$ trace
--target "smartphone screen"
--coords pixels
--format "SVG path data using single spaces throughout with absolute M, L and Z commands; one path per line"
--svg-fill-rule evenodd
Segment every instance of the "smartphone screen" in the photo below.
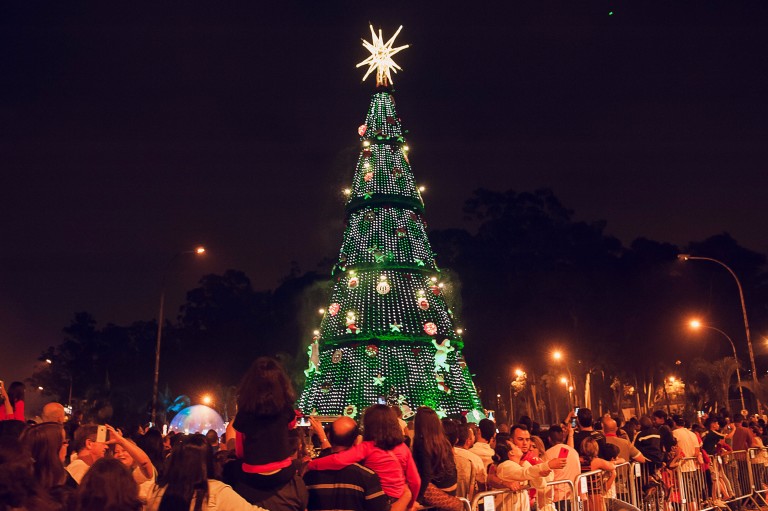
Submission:
M 308 427 L 310 426 L 310 422 L 308 417 L 303 416 L 298 418 L 297 422 L 297 426 L 300 427 Z
M 108 438 L 106 426 L 100 425 L 97 428 L 96 442 L 106 442 Z
M 563 447 L 562 449 L 561 447 L 559 454 L 558 453 L 558 458 L 567 458 L 568 456 L 569 451 L 567 448 Z

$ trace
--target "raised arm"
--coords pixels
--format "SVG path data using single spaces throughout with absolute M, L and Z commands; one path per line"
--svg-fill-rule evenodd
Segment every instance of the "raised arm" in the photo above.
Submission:
M 134 443 L 124 438 L 116 429 L 109 425 L 105 425 L 110 434 L 110 439 L 109 443 L 121 445 L 130 455 L 137 464 L 144 476 L 148 479 L 155 479 L 155 469 L 148 455 L 139 447 Z
M 367 441 L 352 447 L 342 452 L 319 458 L 316 458 L 310 461 L 307 468 L 309 470 L 339 470 L 345 467 L 363 460 L 369 455 L 373 447 L 373 442 Z

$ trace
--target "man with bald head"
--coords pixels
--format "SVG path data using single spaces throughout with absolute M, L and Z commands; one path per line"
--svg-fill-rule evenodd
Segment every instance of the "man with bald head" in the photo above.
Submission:
M 309 495 L 307 511 L 340 510 L 389 511 L 390 507 L 389 499 L 383 491 L 378 477 L 375 472 L 359 464 L 352 464 L 340 470 L 310 470 L 303 476 Z M 348 449 L 357 443 L 359 432 L 358 424 L 350 417 L 340 417 L 330 425 L 328 439 L 331 445 L 330 453 L 338 453 Z M 410 501 L 410 491 L 406 499 L 403 505 L 406 506 Z
M 603 432 L 606 438 L 606 443 L 616 445 L 619 449 L 619 455 L 618 457 L 626 461 L 633 460 L 639 462 L 644 463 L 646 460 L 642 453 L 626 439 L 617 436 L 618 426 L 615 420 L 607 415 L 602 418 Z
M 59 403 L 53 402 L 45 404 L 42 410 L 41 416 L 42 422 L 55 422 L 61 424 L 65 422 L 66 418 L 64 406 Z

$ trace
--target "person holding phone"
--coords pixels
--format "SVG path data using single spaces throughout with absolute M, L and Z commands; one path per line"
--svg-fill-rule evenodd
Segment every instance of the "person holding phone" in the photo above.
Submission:
M 99 425 L 94 424 L 86 424 L 80 426 L 76 431 L 74 437 L 73 449 L 77 456 L 66 468 L 70 475 L 79 485 L 85 475 L 92 465 L 98 460 L 103 458 L 108 447 L 106 442 L 106 438 L 98 438 Z
M 0 406 L 0 420 L 16 420 L 25 421 L 24 408 L 25 385 L 21 382 L 16 381 L 11 383 L 6 391 L 4 383 L 0 380 L 0 398 L 2 401 L 2 406 Z
M 563 429 L 563 427 L 556 425 L 552 425 L 547 433 L 549 441 L 552 446 L 544 452 L 543 459 L 546 461 L 557 458 L 566 460 L 565 467 L 553 469 L 553 480 L 557 481 L 564 480 L 576 481 L 575 479 L 581 472 L 579 456 L 576 450 L 571 446 L 566 443 L 566 434 L 571 434 Z M 558 511 L 571 511 L 571 490 L 569 485 L 554 485 L 553 489 L 552 502 Z M 566 428 L 570 431 L 570 426 Z M 566 422 L 567 426 L 571 425 Z

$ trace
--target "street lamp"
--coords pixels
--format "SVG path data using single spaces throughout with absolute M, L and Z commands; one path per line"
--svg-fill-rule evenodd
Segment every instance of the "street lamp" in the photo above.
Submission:
M 734 342 L 724 331 L 712 326 L 702 324 L 698 319 L 694 319 L 689 322 L 690 329 L 697 330 L 702 328 L 706 328 L 717 332 L 724 336 L 728 340 L 732 347 L 734 359 L 736 363 L 736 373 L 738 386 L 742 408 L 742 410 L 746 410 L 740 374 L 738 357 Z
M 564 361 L 564 365 L 569 377 L 569 380 L 566 384 L 566 386 L 569 390 L 569 407 L 572 407 L 572 405 L 570 393 L 575 393 L 575 382 L 572 373 L 568 364 L 564 360 L 564 357 L 561 351 L 557 350 L 552 353 L 553 360 L 558 361 L 562 360 Z M 575 405 L 578 406 L 578 399 L 576 399 Z M 575 395 L 578 396 L 578 394 Z
M 158 389 L 160 361 L 160 354 L 164 317 L 165 284 L 167 275 L 172 263 L 179 257 L 183 255 L 190 254 L 203 255 L 206 251 L 205 247 L 200 246 L 192 250 L 182 251 L 175 254 L 170 258 L 163 272 L 161 282 L 161 288 L 156 343 L 155 364 L 154 373 L 151 418 L 152 425 L 156 424 Z
M 756 392 L 759 386 L 756 367 L 753 349 L 751 339 L 747 314 L 742 286 L 736 274 L 731 268 L 721 261 L 716 259 L 707 257 L 693 256 L 689 254 L 678 254 L 677 258 L 682 261 L 697 260 L 709 261 L 718 264 L 724 268 L 729 272 L 736 282 L 739 294 L 742 311 L 746 337 L 751 366 L 753 382 Z M 760 402 L 756 397 L 757 401 L 758 413 L 760 408 Z

